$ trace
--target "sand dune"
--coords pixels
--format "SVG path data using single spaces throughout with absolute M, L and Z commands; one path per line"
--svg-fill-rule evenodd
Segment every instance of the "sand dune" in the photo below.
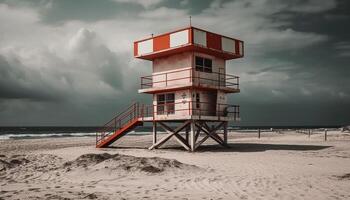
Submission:
M 0 144 L 0 199 L 350 199 L 350 136 L 340 132 L 332 132 L 328 142 L 322 141 L 322 134 L 314 134 L 310 139 L 306 135 L 291 133 L 285 134 L 265 133 L 261 139 L 257 139 L 253 134 L 240 137 L 241 133 L 230 134 L 230 148 L 221 148 L 210 141 L 196 153 L 189 153 L 177 147 L 176 143 L 171 143 L 163 149 L 152 151 L 145 149 L 149 144 L 151 136 L 129 136 L 115 144 L 115 148 L 100 150 L 93 148 L 93 138 L 62 138 L 58 139 L 14 140 L 9 144 L 1 140 Z M 55 148 L 51 147 L 53 142 L 57 143 Z M 8 145 L 13 145 L 11 150 Z M 138 148 L 132 148 L 134 144 Z

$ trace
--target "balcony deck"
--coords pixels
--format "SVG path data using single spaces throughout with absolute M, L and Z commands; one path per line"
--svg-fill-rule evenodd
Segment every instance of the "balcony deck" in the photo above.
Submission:
M 236 105 L 222 104 L 214 104 L 207 102 L 203 102 L 188 101 L 184 102 L 168 103 L 157 105 L 142 105 L 140 108 L 140 112 L 141 114 L 139 118 L 140 121 L 148 122 L 153 121 L 180 121 L 192 119 L 196 120 L 215 121 L 240 121 L 240 106 Z
M 141 89 L 138 90 L 139 93 L 154 93 L 170 91 L 178 90 L 182 89 L 195 88 L 205 90 L 220 90 L 227 93 L 236 93 L 240 92 L 239 85 L 239 77 L 234 75 L 215 72 L 208 73 L 195 71 L 193 68 L 187 68 L 183 69 L 169 72 L 160 73 L 156 73 L 152 75 L 141 77 Z
M 215 121 L 232 121 L 239 122 L 241 119 L 238 117 L 231 116 L 227 117 L 219 116 L 206 116 L 192 115 L 186 116 L 168 115 L 163 115 L 165 116 L 160 115 L 159 116 L 151 117 L 141 117 L 140 116 L 139 121 L 147 122 L 158 121 L 167 121 L 171 122 L 176 121 L 182 121 L 191 119 L 196 120 Z

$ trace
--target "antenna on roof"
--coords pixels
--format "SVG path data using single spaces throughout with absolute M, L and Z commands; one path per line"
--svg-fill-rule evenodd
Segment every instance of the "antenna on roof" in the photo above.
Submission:
M 190 27 L 191 25 L 192 27 L 191 22 L 191 16 L 189 16 Z

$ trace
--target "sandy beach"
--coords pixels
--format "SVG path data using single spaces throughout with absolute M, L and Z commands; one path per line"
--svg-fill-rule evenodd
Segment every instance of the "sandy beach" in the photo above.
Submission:
M 87 137 L 4 140 L 0 140 L 0 199 L 350 199 L 350 133 L 329 130 L 328 141 L 324 141 L 324 136 L 322 132 L 312 134 L 310 138 L 305 134 L 289 131 L 282 134 L 274 133 L 263 133 L 259 140 L 256 133 L 246 133 L 230 132 L 229 137 L 229 148 L 224 148 L 209 141 L 195 153 L 190 153 L 184 150 L 174 141 L 163 148 L 151 151 L 147 149 L 152 141 L 151 135 L 135 136 L 127 136 L 115 143 L 112 148 L 104 149 L 94 149 L 95 138 Z

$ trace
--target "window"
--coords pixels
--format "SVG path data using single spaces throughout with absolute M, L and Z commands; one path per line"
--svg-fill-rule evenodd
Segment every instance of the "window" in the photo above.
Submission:
M 165 95 L 163 94 L 159 95 L 157 95 L 157 114 L 164 114 L 165 108 L 164 110 L 165 99 Z
M 197 71 L 206 72 L 208 73 L 212 73 L 212 60 L 210 59 L 200 57 L 196 56 L 195 59 L 196 72 Z
M 161 94 L 157 95 L 157 114 L 174 114 L 175 112 L 175 103 L 174 105 L 175 99 L 175 94 L 173 93 L 168 93 L 166 94 Z

